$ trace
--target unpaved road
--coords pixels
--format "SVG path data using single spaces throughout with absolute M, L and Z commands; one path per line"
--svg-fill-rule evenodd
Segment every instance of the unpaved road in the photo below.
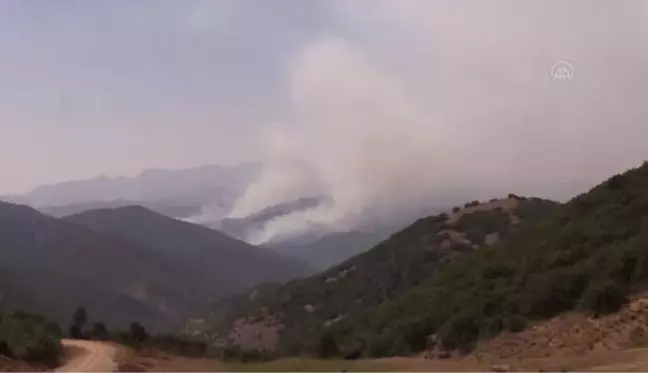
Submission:
M 62 342 L 65 354 L 68 358 L 65 364 L 54 371 L 59 372 L 114 372 L 117 368 L 117 364 L 115 361 L 117 349 L 114 345 L 106 342 L 78 340 L 70 340 L 64 339 Z

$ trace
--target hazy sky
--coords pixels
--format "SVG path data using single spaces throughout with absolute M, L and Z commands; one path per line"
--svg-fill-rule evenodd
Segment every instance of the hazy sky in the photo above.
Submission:
M 332 193 L 341 208 L 331 219 L 336 219 L 397 194 L 409 196 L 405 206 L 423 198 L 438 198 L 450 189 L 481 189 L 485 195 L 509 190 L 563 199 L 613 173 L 648 159 L 648 3 L 639 1 L 399 0 L 244 0 L 220 1 L 6 0 L 0 2 L 0 168 L 2 175 L 0 194 L 23 191 L 43 183 L 105 175 L 132 175 L 147 167 L 180 167 L 261 158 L 271 166 L 238 207 L 241 214 L 293 194 L 322 189 Z M 551 68 L 557 60 L 570 60 L 574 68 L 573 81 L 552 81 Z M 399 207 L 403 200 L 388 200 Z
M 280 118 L 286 111 L 286 67 L 299 49 L 324 29 L 328 13 L 315 2 L 291 1 L 211 1 L 163 0 L 139 1 L 9 0 L 0 2 L 0 106 L 0 168 L 3 174 L 0 193 L 20 191 L 40 183 L 101 175 L 133 174 L 146 167 L 180 167 L 211 163 L 230 163 L 239 159 L 254 157 L 255 129 Z

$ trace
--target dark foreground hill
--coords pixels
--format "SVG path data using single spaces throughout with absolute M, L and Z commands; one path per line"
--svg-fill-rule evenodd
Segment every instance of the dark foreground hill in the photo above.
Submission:
M 381 305 L 373 312 L 353 320 L 346 320 L 325 331 L 323 339 L 330 349 L 372 355 L 392 355 L 419 351 L 425 348 L 471 350 L 479 339 L 489 338 L 505 330 L 516 332 L 525 328 L 528 321 L 548 318 L 569 310 L 580 310 L 597 315 L 616 311 L 624 304 L 628 295 L 645 289 L 648 282 L 648 163 L 640 167 L 617 175 L 560 207 L 552 219 L 528 226 L 510 240 L 494 247 L 477 251 L 449 265 L 435 277 L 406 292 L 403 296 Z
M 3 304 L 18 307 L 48 316 L 62 325 L 66 325 L 75 309 L 83 304 L 98 318 L 110 325 L 124 326 L 134 320 L 144 320 L 153 328 L 169 328 L 173 322 L 193 308 L 176 278 L 182 275 L 190 282 L 197 281 L 191 273 L 187 274 L 173 263 L 166 261 L 146 248 L 112 237 L 100 234 L 87 228 L 46 216 L 29 207 L 0 202 L 0 288 Z
M 97 320 L 105 322 L 109 327 L 125 327 L 133 321 L 140 321 L 153 331 L 164 331 L 177 327 L 187 315 L 224 296 L 242 291 L 260 282 L 285 280 L 309 271 L 302 263 L 256 248 L 212 230 L 165 217 L 140 207 L 129 207 L 89 212 L 63 220 L 47 216 L 29 207 L 0 202 L 0 297 L 3 305 L 45 315 L 66 328 L 76 307 L 84 306 Z
M 66 221 L 85 226 L 97 232 L 119 238 L 146 248 L 165 259 L 182 266 L 189 272 L 204 277 L 204 282 L 196 288 L 186 290 L 206 302 L 243 291 L 262 282 L 271 281 L 283 281 L 312 273 L 312 269 L 304 262 L 253 246 L 212 229 L 170 218 L 138 206 L 129 206 L 112 209 L 94 210 L 62 218 Z M 174 281 L 183 281 L 179 278 Z
M 247 293 L 218 303 L 205 319 L 193 319 L 187 324 L 188 333 L 202 333 L 226 345 L 251 349 L 269 350 L 282 354 L 295 354 L 315 351 L 321 332 L 345 320 L 352 320 L 373 310 L 385 301 L 399 297 L 403 292 L 433 277 L 441 268 L 465 254 L 505 241 L 525 223 L 542 219 L 556 210 L 556 203 L 535 198 L 529 199 L 512 196 L 506 199 L 469 203 L 463 209 L 457 208 L 450 214 L 442 214 L 421 219 L 368 251 L 352 258 L 316 276 L 292 281 L 284 285 L 265 285 Z

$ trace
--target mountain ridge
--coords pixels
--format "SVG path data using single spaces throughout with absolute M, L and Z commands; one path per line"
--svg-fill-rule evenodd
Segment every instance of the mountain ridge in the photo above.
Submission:
M 164 216 L 138 205 L 133 205 L 109 209 L 92 210 L 65 217 L 62 220 L 86 226 L 91 229 L 136 243 L 169 257 L 204 275 L 215 288 L 225 283 L 231 290 L 223 291 L 223 294 L 240 291 L 264 281 L 284 281 L 296 276 L 309 274 L 311 270 L 305 263 L 289 257 L 285 257 L 271 251 L 250 245 L 240 240 L 213 229 Z M 244 277 L 240 272 L 246 272 Z
M 477 201 L 466 204 L 463 209 L 457 207 L 453 215 L 444 213 L 419 219 L 369 250 L 353 257 L 317 275 L 302 279 L 296 279 L 285 284 L 265 285 L 215 305 L 199 327 L 190 322 L 185 326 L 189 334 L 202 335 L 233 348 L 268 350 L 281 354 L 292 355 L 302 352 L 313 352 L 315 348 L 313 344 L 322 328 L 370 311 L 387 299 L 391 299 L 401 294 L 407 289 L 435 275 L 438 270 L 456 258 L 479 247 L 494 244 L 492 232 L 497 232 L 497 240 L 504 240 L 518 229 L 519 221 L 541 219 L 552 212 L 557 203 L 536 198 L 528 199 L 512 195 L 502 200 L 494 200 L 483 203 L 489 209 L 482 209 Z M 451 215 L 455 220 L 449 226 L 445 223 Z
M 165 277 L 176 272 L 173 265 L 160 259 L 153 253 L 139 246 L 97 233 L 85 227 L 67 223 L 45 215 L 30 207 L 0 202 L 0 224 L 3 228 L 0 232 L 0 273 L 4 278 L 0 287 L 3 292 L 3 302 L 7 304 L 28 305 L 27 309 L 47 312 L 55 321 L 65 324 L 75 308 L 84 304 L 97 313 L 105 317 L 108 324 L 124 325 L 130 321 L 93 304 L 96 300 L 104 304 L 120 305 L 134 317 L 144 317 L 149 319 L 152 328 L 162 328 L 190 310 L 183 304 L 191 304 L 172 282 L 166 281 Z M 140 290 L 146 295 L 147 299 L 136 299 L 128 290 L 135 283 L 139 283 Z M 170 298 L 181 300 L 165 311 L 158 307 L 168 303 Z M 111 272 L 110 268 L 119 268 L 119 274 Z

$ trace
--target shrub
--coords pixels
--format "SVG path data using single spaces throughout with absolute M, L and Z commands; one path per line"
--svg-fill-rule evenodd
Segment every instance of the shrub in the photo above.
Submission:
M 56 326 L 42 317 L 22 312 L 12 312 L 0 314 L 0 354 L 27 361 L 46 364 L 52 366 L 57 364 L 62 350 L 60 342 L 60 329 Z
M 583 296 L 582 303 L 584 307 L 594 312 L 596 316 L 603 314 L 611 313 L 619 310 L 627 301 L 627 288 L 612 280 L 607 280 L 601 284 L 595 284 L 589 287 Z
M 331 334 L 325 333 L 320 337 L 319 342 L 317 348 L 317 355 L 322 358 L 329 358 L 334 356 L 338 354 L 337 344 L 335 340 Z

